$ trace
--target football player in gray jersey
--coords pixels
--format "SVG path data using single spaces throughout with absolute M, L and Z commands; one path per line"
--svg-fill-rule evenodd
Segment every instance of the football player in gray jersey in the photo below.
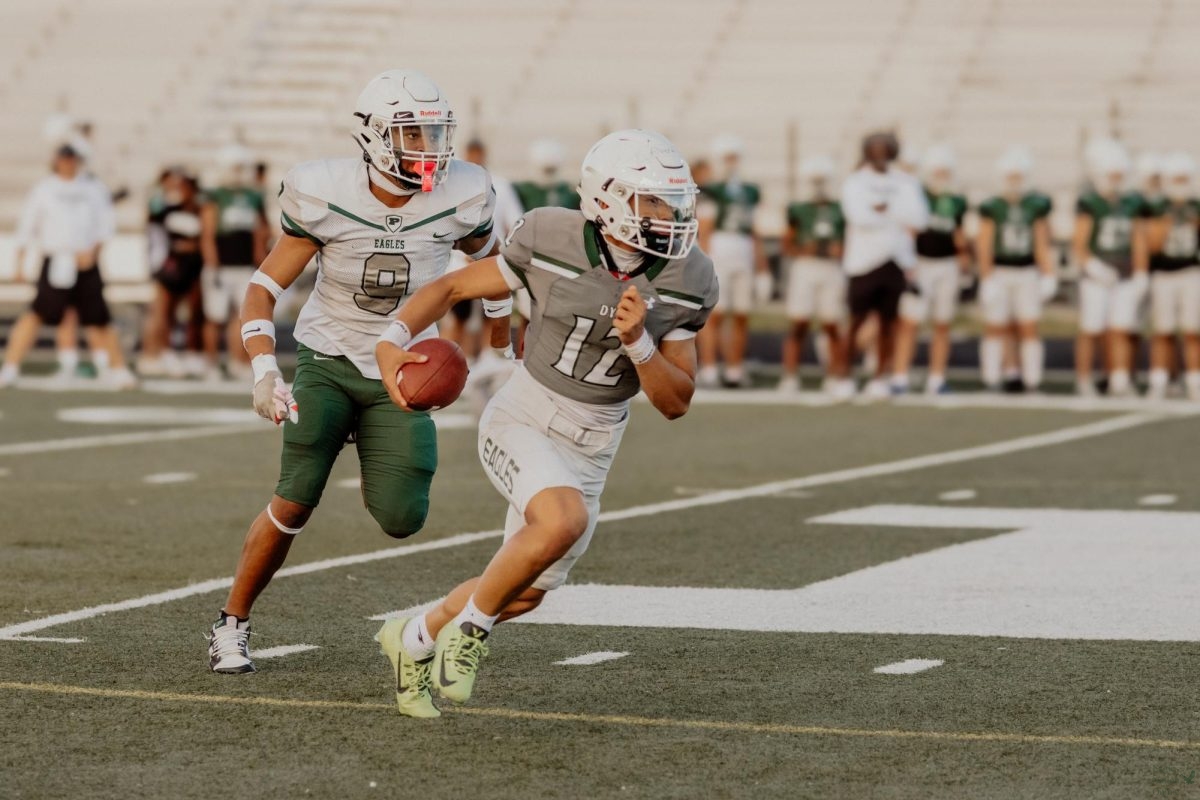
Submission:
M 650 131 L 628 130 L 607 135 L 590 150 L 582 166 L 580 211 L 548 207 L 526 213 L 497 258 L 485 259 L 430 284 L 413 296 L 375 349 L 380 371 L 395 403 L 405 405 L 395 380 L 400 366 L 423 358 L 404 349 L 415 333 L 441 317 L 454 302 L 526 287 L 532 299 L 532 317 L 522 366 L 490 402 L 480 421 L 479 456 L 493 485 L 510 502 L 503 545 L 480 576 L 457 586 L 445 599 L 420 617 L 387 621 L 376 637 L 413 689 L 399 703 L 402 714 L 436 716 L 428 686 L 432 682 L 442 696 L 460 703 L 469 698 L 492 625 L 534 610 L 547 592 L 563 584 L 571 567 L 587 547 L 597 521 L 601 493 L 628 417 L 630 400 L 640 389 L 662 415 L 672 420 L 687 412 L 694 389 L 697 358 L 695 339 L 717 301 L 718 287 L 711 260 L 694 246 L 698 227 L 695 215 L 697 189 L 684 158 L 666 138 Z
M 254 374 L 253 403 L 258 414 L 284 427 L 280 476 L 269 504 L 250 525 L 227 601 L 210 633 L 210 669 L 227 675 L 255 671 L 248 648 L 249 612 L 318 504 L 333 465 L 349 439 L 354 441 L 360 463 L 364 504 L 386 534 L 399 539 L 415 534 L 424 523 L 437 456 L 435 428 L 427 412 L 406 413 L 392 404 L 379 375 L 373 352 L 377 338 L 390 326 L 392 314 L 422 286 L 444 275 L 453 248 L 474 260 L 499 253 L 492 222 L 495 195 L 485 169 L 452 158 L 453 113 L 441 90 L 427 77 L 413 70 L 389 70 L 372 79 L 357 100 L 355 139 L 363 149 L 362 157 L 308 162 L 290 170 L 279 192 L 283 236 L 250 280 L 242 312 L 242 336 Z M 317 264 L 317 281 L 297 320 L 298 363 L 293 388 L 287 388 L 275 357 L 274 305 L 283 290 L 297 279 L 312 260 Z M 437 336 L 432 323 L 419 329 L 418 338 Z M 507 345 L 508 324 L 495 326 L 502 335 Z

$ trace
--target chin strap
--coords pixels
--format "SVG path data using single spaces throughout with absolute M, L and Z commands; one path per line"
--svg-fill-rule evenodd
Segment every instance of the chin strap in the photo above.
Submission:
M 399 186 L 382 173 L 372 164 L 368 163 L 368 174 L 370 182 L 378 188 L 394 196 L 409 196 L 416 193 L 418 189 Z

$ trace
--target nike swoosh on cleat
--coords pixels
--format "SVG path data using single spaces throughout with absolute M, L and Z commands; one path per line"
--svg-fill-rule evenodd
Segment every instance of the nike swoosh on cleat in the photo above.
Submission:
M 443 660 L 440 665 L 439 670 L 439 682 L 441 686 L 448 687 L 456 684 L 458 681 L 452 681 L 448 679 L 445 673 L 445 660 Z

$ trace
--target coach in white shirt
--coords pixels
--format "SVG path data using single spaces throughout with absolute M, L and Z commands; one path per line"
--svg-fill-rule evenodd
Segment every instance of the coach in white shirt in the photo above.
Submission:
M 896 139 L 891 133 L 875 133 L 863 140 L 863 164 L 844 181 L 841 201 L 846 224 L 843 266 L 849 278 L 848 299 L 851 320 L 849 335 L 845 337 L 843 365 L 847 372 L 835 390 L 842 395 L 852 394 L 855 388 L 849 374 L 854 365 L 855 344 L 859 330 L 873 313 L 879 318 L 877 375 L 866 390 L 869 395 L 881 397 L 890 394 L 884 375 L 890 374 L 899 304 L 904 291 L 918 291 L 912 270 L 916 267 L 915 234 L 926 227 L 929 211 L 918 179 L 893 165 L 900 148 Z
M 76 148 L 65 144 L 55 152 L 52 174 L 35 185 L 24 206 L 17 231 L 17 265 L 23 265 L 26 251 L 38 251 L 43 259 L 35 298 L 31 308 L 13 326 L 0 375 L 0 387 L 15 384 L 21 362 L 34 343 L 41 325 L 58 326 L 68 307 L 75 307 L 86 332 L 96 366 L 102 377 L 124 387 L 132 383 L 132 375 L 125 366 L 111 322 L 111 316 L 103 294 L 103 284 L 98 267 L 99 252 L 103 244 L 114 233 L 113 210 L 107 193 L 99 191 L 95 181 L 81 173 L 81 160 Z

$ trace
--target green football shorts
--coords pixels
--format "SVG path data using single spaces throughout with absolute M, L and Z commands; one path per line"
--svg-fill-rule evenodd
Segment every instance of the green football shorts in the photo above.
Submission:
M 417 532 L 425 522 L 429 501 L 429 491 L 437 463 L 436 427 L 428 413 L 404 411 L 392 403 L 381 381 L 364 377 L 346 357 L 321 355 L 300 344 L 293 392 L 299 411 L 299 423 L 284 422 L 280 477 L 275 493 L 283 499 L 309 507 L 317 507 L 336 458 L 348 441 L 355 442 L 361 469 L 363 499 L 367 508 L 388 536 L 402 538 Z

